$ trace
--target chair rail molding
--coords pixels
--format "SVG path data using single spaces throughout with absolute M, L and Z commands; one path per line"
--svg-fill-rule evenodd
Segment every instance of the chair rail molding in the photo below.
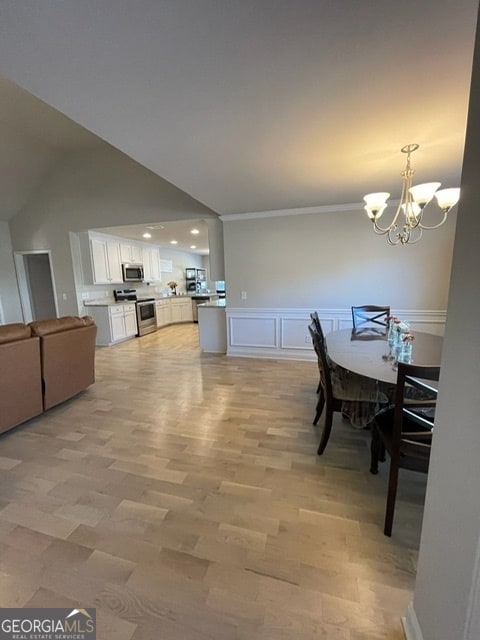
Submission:
M 325 333 L 352 327 L 351 308 L 335 309 L 303 309 L 226 307 L 227 325 L 227 355 L 235 356 L 283 359 L 308 360 L 315 361 L 316 357 L 308 330 L 311 311 L 317 311 Z M 393 314 L 410 323 L 412 331 L 423 331 L 443 336 L 446 317 L 446 311 L 438 310 L 419 310 L 391 309 Z

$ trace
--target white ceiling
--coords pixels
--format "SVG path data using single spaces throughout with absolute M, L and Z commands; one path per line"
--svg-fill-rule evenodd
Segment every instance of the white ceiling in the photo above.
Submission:
M 156 223 L 151 225 L 136 225 L 120 226 L 98 229 L 95 230 L 98 231 L 138 241 L 150 243 L 173 250 L 179 250 L 200 255 L 209 255 L 209 246 L 208 227 L 204 220 L 190 220 L 188 221 L 176 221 Z M 147 232 L 150 234 L 151 238 L 145 238 L 143 234 Z M 193 235 L 192 230 L 198 232 Z
M 398 198 L 404 159 L 399 148 L 412 141 L 421 144 L 413 159 L 417 182 L 439 179 L 446 187 L 459 183 L 478 0 L 354 0 L 138 0 L 134 3 L 127 0 L 62 0 L 4 0 L 0 16 L 0 70 L 2 74 L 220 214 L 237 213 L 359 202 L 367 191 L 386 190 Z M 17 210 L 66 148 L 97 144 L 95 138 L 36 100 L 25 106 L 26 94 L 21 94 L 22 110 L 2 99 L 13 87 L 4 81 L 0 83 L 1 189 L 0 216 L 7 220 Z

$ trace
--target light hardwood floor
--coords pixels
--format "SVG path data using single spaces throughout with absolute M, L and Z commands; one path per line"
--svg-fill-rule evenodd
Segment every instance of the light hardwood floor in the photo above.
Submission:
M 412 597 L 426 477 L 403 471 L 392 539 L 382 534 L 388 464 L 374 477 L 369 474 L 369 432 L 355 430 L 337 417 L 324 457 L 315 455 L 320 433 L 311 424 L 316 404 L 317 363 L 231 358 L 200 352 L 196 324 L 171 326 L 148 336 L 97 351 L 96 384 L 74 399 L 0 437 L 0 606 L 97 607 L 98 640 L 305 640 L 316 637 L 331 640 L 401 640 L 401 619 Z

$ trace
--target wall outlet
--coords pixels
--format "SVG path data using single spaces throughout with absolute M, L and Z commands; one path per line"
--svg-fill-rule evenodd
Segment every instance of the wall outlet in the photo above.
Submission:
M 67 299 L 67 295 L 68 294 L 64 293 L 62 295 L 63 300 L 66 301 Z
M 308 344 L 312 344 L 312 341 L 311 336 L 307 335 L 305 335 L 305 343 Z
M 247 298 L 247 292 L 245 291 L 241 291 L 241 298 L 242 300 L 246 300 Z

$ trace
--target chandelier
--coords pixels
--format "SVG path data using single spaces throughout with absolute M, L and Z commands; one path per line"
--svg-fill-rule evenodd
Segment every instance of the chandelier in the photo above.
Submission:
M 406 166 L 402 174 L 402 191 L 399 204 L 392 221 L 387 227 L 383 227 L 378 224 L 378 220 L 387 206 L 387 200 L 391 194 L 384 192 L 368 194 L 364 196 L 366 213 L 372 222 L 375 233 L 387 236 L 388 243 L 392 245 L 419 242 L 423 230 L 430 230 L 440 227 L 446 220 L 449 212 L 459 200 L 460 188 L 450 188 L 439 190 L 441 183 L 435 182 L 421 184 L 416 186 L 412 186 L 412 180 L 414 171 L 411 167 L 410 155 L 419 148 L 419 144 L 410 144 L 402 147 L 401 152 L 407 154 Z M 424 210 L 434 196 L 443 215 L 440 221 L 432 226 L 425 225 L 422 221 Z

